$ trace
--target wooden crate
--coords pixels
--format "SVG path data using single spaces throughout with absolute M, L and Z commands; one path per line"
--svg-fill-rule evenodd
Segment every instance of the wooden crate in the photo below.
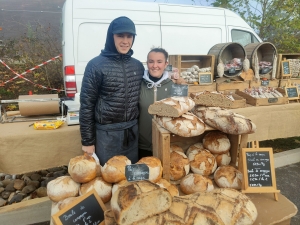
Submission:
M 258 87 L 262 86 L 271 87 L 277 87 L 275 88 L 279 87 L 279 81 L 281 80 L 277 80 L 278 79 L 274 80 L 268 80 L 266 81 L 262 80 L 258 82 L 254 81 L 251 81 L 250 83 L 250 87 Z
M 198 136 L 192 137 L 183 137 L 173 134 L 159 125 L 155 120 L 152 120 L 152 134 L 153 152 L 153 156 L 157 157 L 161 160 L 163 168 L 163 178 L 169 181 L 170 179 L 170 144 L 175 144 L 181 146 L 185 151 L 190 146 L 198 142 L 202 142 L 202 140 L 206 133 L 214 129 L 208 127 L 204 133 Z M 248 136 L 247 134 L 241 135 L 231 135 L 227 134 L 231 144 L 230 155 L 231 153 L 231 165 L 237 166 L 239 149 L 247 147 L 247 140 Z
M 289 79 L 281 79 L 279 83 L 279 86 L 277 87 L 283 88 L 290 83 L 293 85 L 297 85 L 298 86 L 298 90 L 300 93 L 300 79 L 298 78 L 293 78 Z
M 216 91 L 216 83 L 214 82 L 213 84 L 207 85 L 189 85 L 188 89 L 189 97 L 191 93 L 194 93 L 206 91 Z
M 250 81 L 244 81 L 239 77 L 229 78 L 221 77 L 223 78 L 218 78 L 216 81 L 216 87 L 217 91 L 233 91 L 238 90 L 242 91 L 250 87 Z
M 282 54 L 278 54 L 277 63 L 276 78 L 280 79 L 284 78 L 282 76 L 282 71 L 281 62 L 289 59 L 300 59 L 300 53 L 280 53 Z M 293 78 L 292 76 L 291 78 Z
M 288 99 L 285 95 L 285 91 L 283 89 L 279 88 L 276 89 L 285 97 L 271 98 L 260 98 L 258 99 L 251 96 L 241 91 L 238 91 L 235 93 L 246 99 L 246 103 L 255 106 L 265 106 L 272 105 L 287 104 L 289 103 Z

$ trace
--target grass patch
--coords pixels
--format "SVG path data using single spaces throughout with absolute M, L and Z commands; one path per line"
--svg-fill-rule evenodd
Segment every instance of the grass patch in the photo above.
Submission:
M 269 147 L 273 148 L 273 152 L 275 153 L 293 149 L 300 148 L 300 137 L 291 137 L 289 138 L 282 138 L 271 140 L 260 141 L 259 144 L 260 147 Z

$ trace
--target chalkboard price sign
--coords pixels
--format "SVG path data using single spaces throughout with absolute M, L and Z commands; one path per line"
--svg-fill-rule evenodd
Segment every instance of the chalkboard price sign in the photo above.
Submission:
M 247 152 L 246 155 L 247 168 L 248 176 L 248 183 L 250 187 L 272 186 L 271 172 L 270 163 L 270 159 L 269 152 L 264 152 L 260 151 L 262 152 Z
M 104 219 L 104 211 L 107 209 L 99 196 L 94 188 L 93 190 L 79 197 L 75 200 L 68 206 L 67 206 L 52 216 L 54 221 L 56 225 L 97 225 L 101 223 Z
M 269 80 L 261 80 L 261 86 L 268 86 L 269 84 Z
M 291 76 L 292 74 L 290 66 L 290 61 L 286 60 L 281 62 L 282 76 Z
M 212 74 L 210 73 L 199 73 L 199 84 L 201 85 L 206 84 L 204 85 L 211 84 L 212 84 Z
M 145 164 L 133 164 L 131 165 L 127 165 L 125 168 L 125 176 L 128 181 L 149 180 L 149 167 Z
M 171 93 L 172 98 L 174 96 L 178 96 L 187 97 L 188 95 L 188 85 L 182 85 L 176 84 L 172 84 Z
M 292 87 L 285 87 L 286 94 L 289 100 L 290 99 L 299 99 L 298 87 L 296 86 Z
M 244 178 L 243 179 L 243 188 L 242 193 L 260 193 L 267 192 L 274 193 L 275 200 L 279 200 L 278 199 L 277 193 L 280 192 L 276 187 L 275 169 L 274 168 L 273 152 L 272 148 L 242 148 L 242 160 L 241 162 L 242 166 L 239 165 L 239 169 L 243 171 Z

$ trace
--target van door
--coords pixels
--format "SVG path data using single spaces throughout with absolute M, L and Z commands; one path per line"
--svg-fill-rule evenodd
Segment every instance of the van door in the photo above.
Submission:
M 226 34 L 224 14 L 224 10 L 220 8 L 190 6 L 186 5 L 171 5 L 159 4 L 161 20 L 162 42 L 162 46 L 168 51 L 170 55 L 206 55 L 211 47 L 218 43 L 226 42 Z
M 250 43 L 256 43 L 261 42 L 261 41 L 258 36 L 251 31 L 244 29 L 242 29 L 239 27 L 228 26 L 228 31 L 229 39 L 233 40 L 231 41 L 233 42 L 237 42 L 244 46 L 245 46 Z

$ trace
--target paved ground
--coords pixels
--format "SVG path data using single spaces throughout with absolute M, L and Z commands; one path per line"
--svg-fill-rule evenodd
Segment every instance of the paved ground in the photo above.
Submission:
M 300 162 L 293 164 L 287 166 L 281 167 L 275 169 L 276 179 L 277 185 L 277 189 L 279 189 L 283 195 L 296 205 L 298 209 L 298 213 L 291 219 L 291 225 L 299 225 L 300 223 L 300 170 Z

